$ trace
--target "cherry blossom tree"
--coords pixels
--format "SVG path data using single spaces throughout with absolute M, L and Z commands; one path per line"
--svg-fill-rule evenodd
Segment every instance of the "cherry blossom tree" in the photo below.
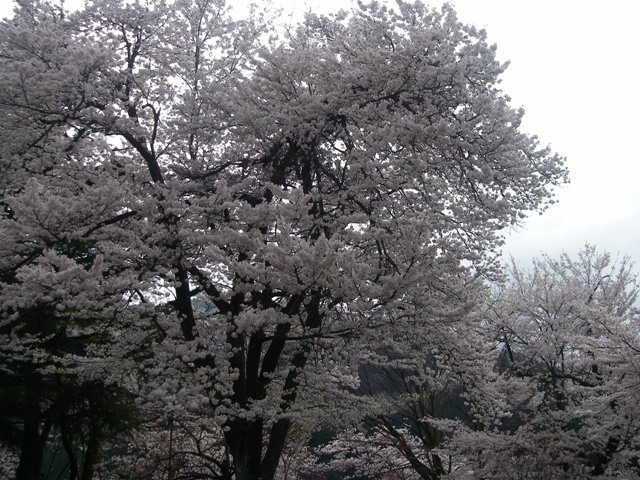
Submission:
M 498 85 L 503 68 L 483 32 L 459 23 L 451 7 L 433 11 L 418 3 L 399 2 L 395 11 L 374 2 L 333 16 L 308 15 L 303 23 L 280 34 L 267 34 L 270 24 L 255 9 L 244 21 L 232 18 L 223 0 L 152 0 L 142 3 L 93 0 L 81 11 L 68 14 L 44 2 L 24 0 L 13 18 L 0 26 L 2 135 L 2 235 L 0 296 L 3 374 L 16 379 L 25 367 L 34 375 L 34 392 L 46 374 L 119 387 L 174 416 L 203 415 L 220 428 L 236 480 L 274 478 L 293 426 L 323 421 L 357 390 L 360 366 L 375 364 L 387 344 L 401 341 L 424 324 L 442 340 L 452 333 L 451 325 L 434 319 L 455 317 L 467 303 L 467 282 L 493 272 L 501 228 L 517 223 L 527 211 L 544 209 L 552 199 L 551 188 L 567 180 L 563 160 L 518 130 L 523 111 L 513 109 Z M 31 396 L 37 406 L 23 418 L 23 437 L 46 440 L 48 427 L 41 414 L 49 404 Z M 36 478 L 36 467 L 19 478 Z
M 595 247 L 587 245 L 574 260 L 564 253 L 558 260 L 545 256 L 535 261 L 530 272 L 513 265 L 509 284 L 501 291 L 493 308 L 493 316 L 503 350 L 501 368 L 511 387 L 511 401 L 515 415 L 506 433 L 498 436 L 482 468 L 493 472 L 488 478 L 512 478 L 519 465 L 528 465 L 519 478 L 586 478 L 590 477 L 619 478 L 636 476 L 638 469 L 638 407 L 635 401 L 638 382 L 637 353 L 639 338 L 637 301 L 638 287 L 632 264 L 628 258 L 613 260 L 610 254 L 598 252 Z

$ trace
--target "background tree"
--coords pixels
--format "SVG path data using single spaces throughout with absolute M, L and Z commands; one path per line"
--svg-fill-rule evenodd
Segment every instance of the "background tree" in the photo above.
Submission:
M 532 471 L 522 478 L 540 478 L 545 475 L 555 478 L 596 477 L 617 478 L 637 475 L 638 411 L 634 399 L 637 382 L 638 311 L 636 306 L 638 287 L 632 264 L 628 258 L 613 260 L 609 254 L 600 252 L 588 244 L 575 260 L 564 254 L 557 260 L 546 256 L 534 261 L 532 269 L 528 271 L 512 265 L 509 283 L 499 294 L 493 310 L 493 317 L 503 351 L 501 369 L 512 390 L 511 399 L 515 413 L 505 438 L 496 440 L 503 446 L 492 448 L 494 454 L 503 450 L 484 465 L 494 471 L 492 478 L 513 478 L 508 466 L 517 463 L 530 463 Z

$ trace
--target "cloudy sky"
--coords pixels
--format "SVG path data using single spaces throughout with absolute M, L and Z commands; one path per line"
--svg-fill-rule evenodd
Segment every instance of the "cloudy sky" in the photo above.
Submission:
M 635 71 L 639 56 L 637 26 L 640 21 L 640 4 L 626 0 L 592 1 L 575 2 L 567 0 L 450 0 L 462 21 L 486 28 L 490 41 L 498 45 L 498 59 L 511 62 L 503 78 L 503 90 L 511 96 L 513 106 L 525 108 L 524 130 L 539 136 L 542 144 L 549 144 L 553 150 L 566 157 L 571 174 L 571 184 L 557 192 L 558 203 L 540 216 L 534 214 L 518 231 L 509 232 L 505 253 L 524 263 L 541 252 L 556 255 L 563 250 L 574 254 L 586 241 L 614 254 L 629 254 L 640 265 L 640 149 L 634 145 L 640 137 L 640 102 Z M 309 9 L 324 12 L 347 6 L 350 0 L 273 0 L 274 4 L 281 6 L 284 14 L 296 19 Z M 10 13 L 9 2 L 2 1 L 0 15 Z M 430 2 L 436 7 L 441 2 Z
M 522 260 L 543 251 L 554 254 L 562 250 L 575 253 L 586 241 L 615 254 L 629 254 L 640 264 L 640 150 L 634 146 L 640 133 L 640 102 L 637 91 L 638 25 L 640 18 L 640 4 L 623 0 L 571 2 L 567 0 L 543 0 L 512 2 L 505 0 L 453 0 L 461 20 L 486 28 L 492 42 L 498 44 L 498 58 L 512 61 L 503 82 L 504 91 L 511 95 L 514 106 L 524 106 L 526 114 L 523 126 L 528 132 L 537 134 L 543 142 L 565 157 L 571 173 L 571 184 L 557 193 L 559 202 L 542 215 L 529 219 L 524 228 L 510 236 L 506 250 Z

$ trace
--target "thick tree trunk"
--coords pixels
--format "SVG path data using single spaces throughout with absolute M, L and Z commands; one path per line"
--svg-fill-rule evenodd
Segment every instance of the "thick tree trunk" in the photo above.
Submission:
M 89 435 L 84 458 L 82 473 L 80 480 L 92 480 L 95 472 L 95 468 L 100 458 L 100 452 L 104 435 L 100 425 L 100 421 L 94 416 L 97 412 L 92 401 L 91 409 L 92 415 L 89 419 L 89 427 L 88 431 Z
M 268 480 L 261 475 L 263 421 L 259 420 L 249 421 L 239 419 L 232 422 L 229 426 L 229 430 L 226 436 L 229 444 L 234 461 L 236 480 Z
M 40 480 L 43 461 L 43 456 L 44 448 L 49 431 L 49 426 L 46 422 L 40 431 L 41 417 L 39 406 L 39 396 L 35 394 L 25 400 L 24 426 L 22 440 L 20 459 L 16 474 L 16 480 Z
M 42 467 L 43 450 L 41 445 L 38 427 L 39 423 L 37 416 L 36 418 L 29 418 L 25 420 L 22 441 L 20 459 L 16 474 L 16 480 L 40 480 L 40 475 Z
M 81 480 L 92 480 L 95 472 L 95 467 L 98 462 L 99 458 L 100 446 L 100 441 L 95 435 L 91 435 L 87 446 L 82 473 Z
M 275 478 L 275 474 L 286 443 L 286 439 L 288 434 L 291 423 L 288 419 L 281 419 L 276 422 L 271 429 L 268 446 L 262 463 L 262 468 L 263 478 L 271 480 L 271 479 Z
M 227 438 L 234 461 L 235 475 L 235 480 L 273 480 L 275 476 L 284 447 L 286 438 L 290 424 L 289 420 L 281 420 L 275 423 L 270 432 L 265 432 L 261 419 L 251 423 L 235 421 L 227 434 Z M 269 445 L 263 457 L 263 437 L 269 434 Z
M 78 461 L 73 442 L 72 433 L 67 422 L 63 420 L 60 425 L 62 443 L 67 454 L 69 465 L 69 475 L 68 480 L 78 480 L 79 476 L 79 470 Z

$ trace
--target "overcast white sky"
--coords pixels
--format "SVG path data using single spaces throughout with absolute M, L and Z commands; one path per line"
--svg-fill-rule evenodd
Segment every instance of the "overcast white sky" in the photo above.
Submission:
M 640 265 L 640 149 L 635 145 L 640 137 L 640 103 L 636 73 L 639 43 L 637 30 L 640 19 L 640 3 L 626 0 L 593 1 L 547 0 L 516 1 L 512 0 L 451 0 L 461 20 L 486 28 L 491 42 L 498 44 L 498 58 L 512 62 L 503 79 L 503 90 L 511 96 L 514 107 L 525 107 L 524 129 L 539 136 L 542 144 L 550 144 L 553 150 L 567 157 L 572 183 L 557 193 L 558 202 L 541 216 L 533 215 L 520 231 L 510 233 L 504 252 L 525 263 L 543 251 L 556 256 L 562 249 L 574 254 L 586 241 L 614 254 L 629 254 Z M 283 8 L 283 14 L 296 17 L 309 9 L 325 12 L 350 5 L 348 0 L 272 0 Z M 5 16 L 10 12 L 9 1 L 0 0 L 0 14 Z M 425 2 L 438 7 L 442 2 Z
M 463 21 L 486 27 L 491 41 L 497 44 L 499 58 L 512 61 L 503 81 L 504 91 L 511 95 L 514 105 L 525 107 L 524 128 L 567 158 L 572 183 L 557 194 L 559 202 L 542 215 L 531 218 L 520 232 L 512 234 L 505 249 L 522 261 L 543 251 L 554 254 L 562 250 L 575 253 L 586 241 L 612 253 L 629 254 L 640 264 L 640 150 L 634 145 L 640 136 L 640 102 L 637 89 L 638 31 L 640 3 L 622 0 L 573 2 L 568 0 L 509 1 L 505 0 L 452 0 Z

